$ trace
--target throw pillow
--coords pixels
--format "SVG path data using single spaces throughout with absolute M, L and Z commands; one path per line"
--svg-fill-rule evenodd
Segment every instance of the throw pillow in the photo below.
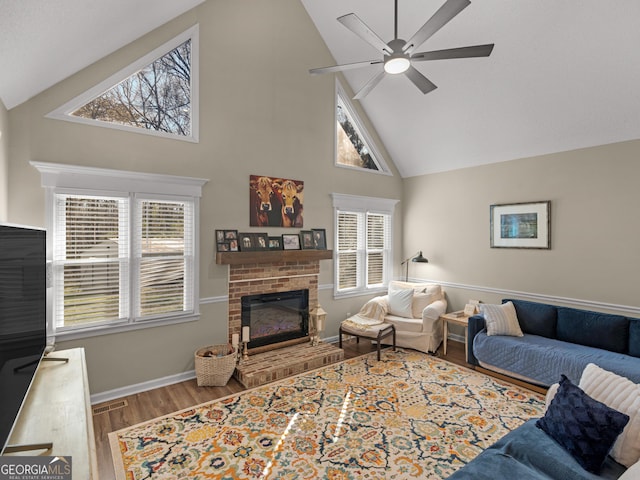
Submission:
M 442 298 L 441 290 L 439 285 L 433 286 L 431 285 L 419 292 L 414 291 L 412 307 L 412 312 L 413 318 L 422 318 L 423 310 L 432 303 Z
M 614 409 L 626 414 L 630 417 L 629 422 L 614 444 L 610 454 L 617 462 L 628 467 L 640 461 L 640 385 L 634 383 L 628 379 L 603 369 L 594 364 L 588 364 L 581 377 L 579 384 L 580 388 L 588 395 Z
M 519 324 L 514 306 L 512 302 L 507 302 L 501 305 L 483 304 L 480 305 L 480 310 L 485 319 L 487 331 L 487 335 L 505 335 L 522 337 L 523 334 Z
M 595 474 L 599 473 L 603 463 L 613 444 L 622 431 L 629 420 L 629 416 L 610 408 L 604 404 L 590 397 L 581 389 L 573 383 L 563 374 L 557 392 L 544 416 L 536 422 L 536 426 L 540 428 L 564 448 L 586 470 Z
M 414 291 L 412 288 L 399 288 L 392 284 L 389 287 L 389 314 L 407 318 L 412 318 L 412 303 Z

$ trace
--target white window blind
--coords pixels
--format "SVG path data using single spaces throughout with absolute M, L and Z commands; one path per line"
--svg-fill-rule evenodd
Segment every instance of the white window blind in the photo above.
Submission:
M 169 313 L 193 311 L 192 287 L 193 255 L 193 223 L 192 205 L 188 202 L 172 202 L 142 199 L 137 199 L 134 244 L 134 255 L 137 273 L 136 298 L 136 317 L 147 318 Z
M 360 216 L 356 213 L 348 212 L 338 212 L 338 223 L 337 227 L 338 237 L 337 247 L 338 281 L 338 290 L 352 289 L 358 287 L 359 283 L 358 274 L 359 269 L 358 254 L 358 250 L 359 238 L 362 237 L 362 224 Z
M 70 195 L 62 194 L 55 197 L 55 216 L 53 250 L 53 268 L 56 286 L 54 304 L 54 321 L 57 328 L 74 327 L 100 322 L 110 322 L 124 320 L 128 315 L 129 297 L 128 244 L 129 240 L 128 217 L 128 198 L 81 195 Z
M 367 280 L 366 282 L 368 287 L 377 286 L 382 286 L 385 282 L 385 261 L 389 253 L 390 236 L 389 219 L 389 215 L 377 214 L 367 214 L 367 246 L 366 250 L 367 264 Z

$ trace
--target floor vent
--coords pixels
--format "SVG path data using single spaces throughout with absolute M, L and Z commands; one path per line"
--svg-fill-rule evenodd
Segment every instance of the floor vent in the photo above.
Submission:
M 93 408 L 93 415 L 97 415 L 111 411 L 126 407 L 128 404 L 127 400 L 118 400 L 111 403 L 99 406 Z

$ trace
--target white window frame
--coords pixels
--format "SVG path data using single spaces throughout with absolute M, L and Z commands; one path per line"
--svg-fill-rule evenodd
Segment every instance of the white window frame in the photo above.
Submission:
M 336 77 L 335 90 L 334 113 L 334 163 L 336 167 L 390 176 L 393 175 L 383 158 L 376 144 L 361 119 L 353 105 L 349 96 L 339 80 Z M 338 144 L 337 121 L 336 114 L 339 100 L 341 100 L 348 112 L 354 124 L 368 148 L 372 159 L 379 169 L 375 170 L 342 164 L 338 162 Z
M 121 130 L 134 133 L 197 143 L 199 142 L 199 25 L 197 24 L 152 51 L 93 87 L 57 108 L 44 117 L 88 125 Z M 190 100 L 191 114 L 191 135 L 188 136 L 152 130 L 71 115 L 77 110 L 142 69 L 176 48 L 191 39 L 191 96 Z
M 49 284 L 47 299 L 47 334 L 49 338 L 59 337 L 68 340 L 183 322 L 198 320 L 200 315 L 199 308 L 199 202 L 206 179 L 134 172 L 90 167 L 38 162 L 29 162 L 41 173 L 41 183 L 45 190 L 46 225 L 47 231 L 47 256 Z M 127 312 L 127 321 L 95 324 L 69 329 L 57 329 L 55 325 L 54 311 L 55 305 L 55 276 L 52 272 L 55 230 L 55 199 L 58 194 L 88 195 L 126 198 L 130 203 L 128 224 L 131 229 L 134 225 L 133 205 L 138 199 L 149 200 L 189 202 L 193 207 L 192 217 L 193 227 L 193 277 L 190 304 L 194 306 L 191 312 L 179 314 L 174 313 L 152 318 L 136 319 L 133 311 Z M 132 296 L 136 287 L 132 281 L 127 294 Z M 133 252 L 129 252 L 131 268 L 134 268 Z
M 332 193 L 334 213 L 334 243 L 336 250 L 334 257 L 334 298 L 340 298 L 381 292 L 386 290 L 393 275 L 393 232 L 395 207 L 399 200 L 337 193 Z M 339 290 L 338 247 L 338 220 L 339 212 L 355 213 L 361 215 L 364 224 L 360 231 L 364 232 L 363 238 L 358 238 L 358 258 L 357 287 Z M 384 261 L 383 284 L 367 286 L 366 239 L 366 214 L 380 214 L 389 216 L 388 225 L 389 231 L 387 236 L 388 240 Z

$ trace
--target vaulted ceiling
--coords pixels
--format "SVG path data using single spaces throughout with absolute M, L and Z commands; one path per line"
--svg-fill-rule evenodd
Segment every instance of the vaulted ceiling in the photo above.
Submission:
M 486 43 L 496 44 L 490 57 L 422 62 L 415 66 L 439 88 L 424 96 L 405 76 L 388 76 L 360 102 L 402 175 L 406 177 L 640 138 L 640 2 L 636 0 L 472 0 L 471 4 L 421 46 L 419 52 Z M 0 99 L 10 109 L 101 58 L 195 6 L 205 0 L 102 0 L 0 0 Z M 335 20 L 340 16 L 354 12 L 386 42 L 393 38 L 394 0 L 289 0 L 302 2 L 338 64 L 378 58 L 376 50 Z M 446 0 L 399 0 L 399 37 L 409 39 Z M 376 65 L 344 73 L 351 88 L 356 92 L 383 67 Z

